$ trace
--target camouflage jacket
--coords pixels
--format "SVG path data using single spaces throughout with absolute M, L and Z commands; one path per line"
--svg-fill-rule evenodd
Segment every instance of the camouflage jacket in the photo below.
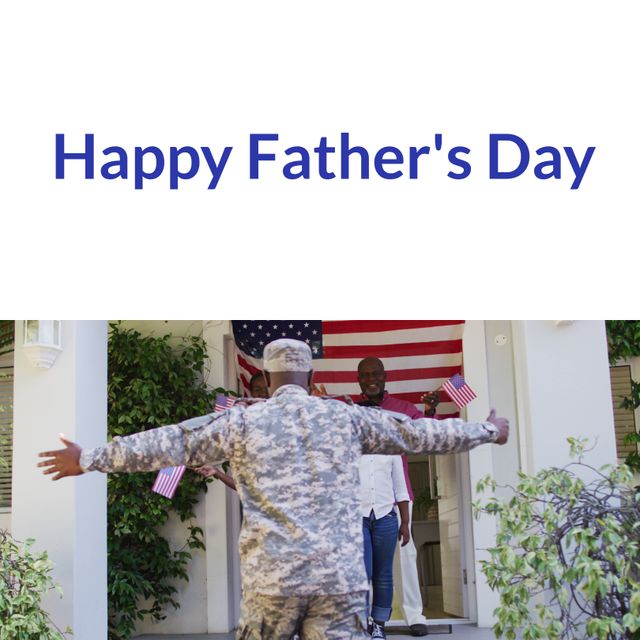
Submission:
M 105 472 L 148 471 L 179 465 L 194 467 L 229 460 L 243 507 L 244 519 L 239 541 L 244 590 L 269 595 L 328 595 L 362 591 L 368 589 L 363 559 L 363 542 L 358 494 L 360 458 L 362 454 L 441 453 L 464 451 L 497 438 L 497 429 L 490 423 L 466 423 L 458 419 L 443 420 L 398 418 L 379 410 L 311 396 L 300 386 L 288 385 L 279 388 L 270 400 L 248 406 L 237 406 L 225 411 L 124 437 L 116 437 L 107 446 L 82 450 L 80 464 L 85 469 Z

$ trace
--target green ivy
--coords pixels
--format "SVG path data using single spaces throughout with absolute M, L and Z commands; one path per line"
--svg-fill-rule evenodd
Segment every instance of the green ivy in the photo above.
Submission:
M 609 356 L 609 362 L 614 367 L 618 361 L 640 356 L 640 321 L 608 320 L 606 324 Z M 637 432 L 625 435 L 624 444 L 636 444 L 636 450 L 626 456 L 625 463 L 634 471 L 640 474 L 640 456 L 637 451 L 637 445 L 640 441 L 640 436 Z M 631 394 L 621 400 L 620 407 L 634 412 L 640 405 L 640 383 L 631 379 Z
M 52 590 L 56 590 L 62 595 L 60 588 L 53 580 L 51 576 L 52 565 L 46 553 L 33 554 L 30 549 L 34 542 L 31 538 L 21 545 L 13 539 L 7 531 L 0 530 L 0 640 L 65 640 L 65 634 L 55 627 L 47 614 L 41 607 L 42 596 Z M 71 633 L 69 628 L 64 633 Z
M 129 640 L 137 622 L 149 616 L 156 620 L 164 619 L 167 606 L 177 608 L 175 580 L 189 580 L 187 571 L 192 549 L 204 549 L 203 531 L 192 523 L 194 508 L 206 486 L 206 480 L 192 472 L 186 471 L 172 500 L 150 491 L 157 473 L 110 474 L 108 481 L 108 556 L 109 640 Z M 206 347 L 201 337 L 187 337 L 178 342 L 168 334 L 161 337 L 143 336 L 137 331 L 124 328 L 118 323 L 110 325 L 109 345 L 108 420 L 109 436 L 120 436 L 176 422 L 213 411 L 216 393 L 223 389 L 209 390 L 203 381 L 206 359 Z M 173 513 L 189 524 L 187 537 L 180 549 L 172 549 L 168 541 L 159 533 L 159 529 Z
M 640 321 L 636 320 L 607 320 L 606 324 L 609 358 L 610 364 L 614 365 L 620 360 L 628 359 L 634 357 L 640 356 Z
M 585 448 L 585 440 L 570 439 L 571 455 L 578 460 L 562 468 L 543 469 L 534 476 L 519 474 L 518 486 L 509 488 L 514 497 L 503 499 L 491 497 L 486 504 L 475 503 L 476 515 L 490 514 L 498 519 L 496 545 L 488 550 L 489 559 L 480 562 L 490 587 L 499 593 L 500 605 L 494 612 L 497 619 L 493 629 L 497 638 L 515 639 L 582 640 L 640 639 L 640 492 L 631 487 L 632 475 L 626 464 L 616 467 L 609 465 L 597 470 L 581 462 Z M 489 476 L 478 483 L 478 491 L 496 488 L 496 483 Z M 583 477 L 595 478 L 588 483 Z

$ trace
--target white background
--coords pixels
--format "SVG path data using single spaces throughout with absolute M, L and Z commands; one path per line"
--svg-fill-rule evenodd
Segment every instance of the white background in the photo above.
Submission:
M 4 3 L 0 14 L 2 75 L 0 254 L 3 272 L 0 306 L 4 316 L 185 318 L 259 316 L 490 318 L 637 317 L 638 215 L 638 39 L 635 3 L 570 1 L 342 2 L 177 2 L 149 1 Z M 385 144 L 401 147 L 432 145 L 435 132 L 444 134 L 444 146 L 470 146 L 472 173 L 467 180 L 450 180 L 445 151 L 427 158 L 418 178 L 287 181 L 280 174 L 286 146 L 316 146 L 322 135 L 336 146 L 342 131 L 373 153 Z M 224 146 L 235 147 L 217 190 L 209 192 L 204 175 L 170 192 L 167 176 L 134 190 L 133 179 L 106 181 L 99 174 L 101 150 L 114 144 L 133 152 L 135 146 L 210 146 L 217 157 Z M 527 141 L 534 157 L 526 174 L 515 180 L 488 180 L 488 133 L 514 133 Z M 580 158 L 589 145 L 597 148 L 579 190 L 570 190 L 572 175 L 563 152 L 562 180 L 534 180 L 535 148 L 572 146 Z M 85 181 L 79 162 L 68 164 L 66 180 L 55 180 L 55 133 L 66 133 L 67 144 L 79 146 L 87 132 L 96 134 L 96 180 Z M 264 170 L 259 181 L 249 179 L 247 152 L 250 132 L 279 132 L 278 161 Z

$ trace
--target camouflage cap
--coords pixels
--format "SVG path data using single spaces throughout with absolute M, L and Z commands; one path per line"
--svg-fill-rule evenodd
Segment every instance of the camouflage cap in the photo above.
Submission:
M 310 347 L 304 342 L 293 339 L 279 339 L 270 343 L 265 347 L 263 355 L 264 367 L 265 371 L 272 372 L 309 372 L 312 368 L 312 356 Z

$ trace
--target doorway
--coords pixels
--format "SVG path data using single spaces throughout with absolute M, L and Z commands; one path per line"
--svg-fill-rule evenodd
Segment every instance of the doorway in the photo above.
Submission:
M 417 554 L 417 567 L 423 606 L 423 614 L 428 621 L 453 623 L 458 622 L 468 622 L 472 616 L 470 612 L 467 573 L 467 561 L 472 544 L 465 536 L 470 534 L 470 507 L 468 492 L 464 490 L 464 477 L 468 478 L 468 468 L 465 474 L 464 465 L 468 464 L 468 457 L 464 453 L 432 456 L 408 456 L 409 475 L 414 494 L 412 534 Z M 392 620 L 401 621 L 402 615 L 399 602 L 394 599 Z

